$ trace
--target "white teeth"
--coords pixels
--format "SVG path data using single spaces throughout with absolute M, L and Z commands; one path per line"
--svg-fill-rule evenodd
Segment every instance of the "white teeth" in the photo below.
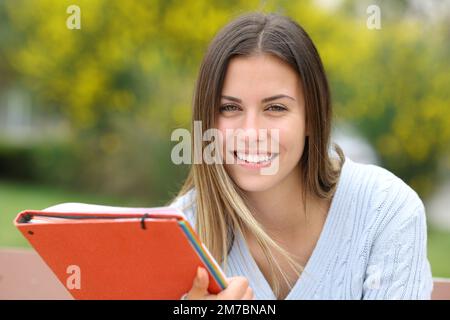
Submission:
M 268 162 L 266 161 L 272 160 L 275 155 L 273 153 L 271 156 L 265 155 L 248 155 L 244 153 L 238 152 L 236 152 L 237 157 L 241 160 L 242 160 L 253 163 Z

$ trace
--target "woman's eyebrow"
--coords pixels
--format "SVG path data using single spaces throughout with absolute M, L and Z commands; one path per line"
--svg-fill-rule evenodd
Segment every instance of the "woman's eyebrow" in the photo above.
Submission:
M 265 103 L 268 102 L 282 98 L 288 98 L 295 101 L 296 100 L 292 97 L 284 94 L 280 94 L 268 97 L 267 97 L 261 100 L 261 102 Z M 243 102 L 242 101 L 241 99 L 235 97 L 224 95 L 222 95 L 221 98 L 239 103 Z

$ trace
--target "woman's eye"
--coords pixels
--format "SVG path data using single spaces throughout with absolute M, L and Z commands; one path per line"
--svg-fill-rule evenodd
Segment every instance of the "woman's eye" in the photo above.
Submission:
M 279 112 L 281 111 L 285 111 L 288 110 L 284 107 L 280 105 L 271 105 L 265 110 L 271 111 L 275 111 Z
M 239 110 L 239 107 L 238 106 L 229 104 L 230 105 L 224 105 L 219 108 L 219 111 L 222 112 L 235 111 Z

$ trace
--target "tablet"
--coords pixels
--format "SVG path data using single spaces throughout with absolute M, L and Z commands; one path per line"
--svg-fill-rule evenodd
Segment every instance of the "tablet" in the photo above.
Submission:
M 182 212 L 176 208 L 170 207 L 146 208 L 126 208 L 99 206 L 76 207 L 72 205 L 69 211 L 58 206 L 43 210 L 26 210 L 19 213 L 14 221 L 15 225 L 26 238 L 44 261 L 51 269 L 64 286 L 75 299 L 178 299 L 191 288 L 198 266 L 204 267 L 209 273 L 209 292 L 215 294 L 223 290 L 227 284 L 225 274 L 200 239 Z

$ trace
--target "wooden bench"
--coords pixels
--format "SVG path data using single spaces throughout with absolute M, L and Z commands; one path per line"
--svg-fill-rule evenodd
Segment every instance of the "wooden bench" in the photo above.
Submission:
M 438 278 L 434 278 L 434 286 L 432 294 L 432 300 L 450 300 L 450 279 Z
M 0 249 L 0 299 L 59 299 L 73 299 L 69 293 L 49 268 L 35 251 L 28 249 Z
M 0 249 L 0 300 L 11 299 L 42 299 L 46 300 L 51 299 L 72 299 L 72 297 L 52 272 L 35 251 L 28 249 Z M 450 279 L 444 279 L 434 278 L 434 289 L 432 295 L 432 300 L 450 300 Z

